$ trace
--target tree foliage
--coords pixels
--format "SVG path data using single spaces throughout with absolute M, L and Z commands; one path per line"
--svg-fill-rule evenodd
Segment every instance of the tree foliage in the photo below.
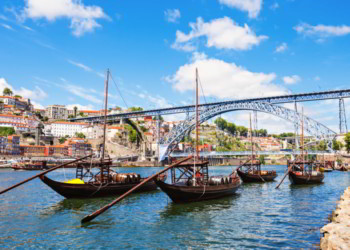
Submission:
M 138 111 L 143 111 L 143 108 L 139 107 L 132 107 L 129 109 L 133 112 Z
M 84 134 L 80 132 L 76 132 L 75 135 L 75 137 L 85 139 L 85 134 Z
M 3 91 L 3 95 L 6 96 L 12 96 L 13 94 L 12 90 L 8 88 L 5 88 Z
M 67 135 L 65 137 L 61 137 L 59 140 L 59 143 L 62 144 L 70 137 Z
M 335 140 L 334 139 L 332 145 L 333 143 L 332 148 L 334 151 L 338 151 L 341 150 L 344 146 L 342 142 Z
M 15 129 L 12 127 L 0 127 L 0 136 L 7 136 L 15 134 Z
M 350 152 L 350 132 L 346 134 L 344 139 L 345 143 L 345 147 L 348 153 Z

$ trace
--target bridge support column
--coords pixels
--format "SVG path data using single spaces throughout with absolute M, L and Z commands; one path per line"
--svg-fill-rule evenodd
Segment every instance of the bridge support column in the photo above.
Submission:
M 258 131 L 257 133 L 258 127 L 258 121 L 257 112 L 255 109 L 253 112 L 253 130 L 255 130 L 255 135 L 253 136 L 258 137 Z
M 339 128 L 340 134 L 347 133 L 348 131 L 347 127 L 346 114 L 345 109 L 344 100 L 345 99 L 341 98 L 339 100 Z
M 159 152 L 160 136 L 160 115 L 157 115 L 156 118 L 156 125 L 157 141 L 157 157 L 159 161 Z

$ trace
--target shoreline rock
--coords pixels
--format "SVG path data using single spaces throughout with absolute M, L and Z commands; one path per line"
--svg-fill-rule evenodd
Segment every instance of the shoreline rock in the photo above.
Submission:
M 350 249 L 350 186 L 344 192 L 339 201 L 336 210 L 332 214 L 331 222 L 320 229 L 320 232 L 324 234 L 320 242 L 320 249 L 324 250 L 337 249 Z

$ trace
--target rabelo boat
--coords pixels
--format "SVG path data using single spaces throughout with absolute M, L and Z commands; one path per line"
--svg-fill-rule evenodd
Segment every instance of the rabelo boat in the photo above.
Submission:
M 199 125 L 199 115 L 198 104 L 199 100 L 198 95 L 198 71 L 196 68 L 196 122 L 195 126 L 196 130 L 196 153 L 192 159 L 182 163 L 171 169 L 171 183 L 167 183 L 163 180 L 159 179 L 154 179 L 155 182 L 160 188 L 164 192 L 170 197 L 173 202 L 178 203 L 198 202 L 199 201 L 215 199 L 227 196 L 230 196 L 234 194 L 241 184 L 239 177 L 234 173 L 228 176 L 209 176 L 208 169 L 208 161 L 200 159 L 198 151 Z

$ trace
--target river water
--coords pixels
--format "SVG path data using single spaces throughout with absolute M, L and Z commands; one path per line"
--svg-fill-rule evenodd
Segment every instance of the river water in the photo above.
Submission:
M 224 248 L 245 249 L 249 248 L 270 249 L 310 249 L 317 248 L 321 236 L 319 229 L 328 222 L 328 218 L 344 190 L 350 183 L 350 173 L 334 171 L 325 175 L 324 184 L 308 186 L 291 186 L 287 177 L 279 190 L 274 189 L 286 170 L 286 166 L 268 166 L 264 169 L 277 169 L 278 175 L 276 182 L 260 184 L 243 184 L 235 196 L 210 201 L 187 204 L 174 204 L 162 191 L 131 195 L 87 225 L 81 226 L 80 219 L 113 200 L 113 198 L 106 198 L 83 200 L 66 200 L 37 179 L 0 196 L 0 247 L 5 248 L 31 248 L 60 249 L 74 248 L 95 249 L 118 248 L 141 249 L 183 249 Z M 37 171 L 17 172 L 3 168 L 0 172 L 0 190 L 16 183 L 37 173 Z M 73 177 L 76 172 L 73 168 L 49 173 L 48 176 L 56 180 L 62 180 Z M 136 172 L 144 176 L 157 172 L 161 168 L 120 168 L 118 172 Z M 210 174 L 227 174 L 231 172 L 232 167 L 210 167 Z

